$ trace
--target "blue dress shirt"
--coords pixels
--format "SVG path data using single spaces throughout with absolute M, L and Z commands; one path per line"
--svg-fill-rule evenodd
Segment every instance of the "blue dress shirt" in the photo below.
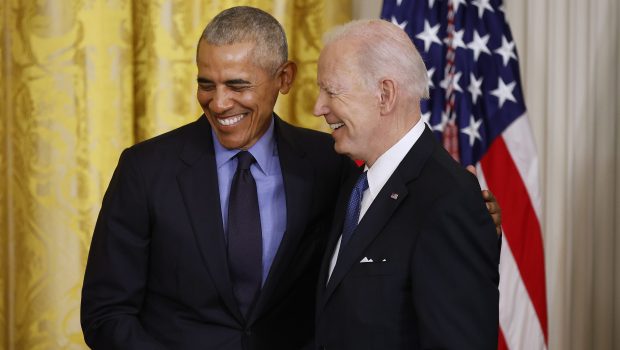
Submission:
M 274 134 L 274 123 L 272 118 L 270 126 L 263 136 L 248 150 L 257 161 L 251 165 L 250 170 L 256 182 L 261 223 L 263 246 L 262 254 L 263 270 L 262 280 L 264 284 L 282 238 L 286 229 L 286 204 L 282 174 Z M 235 156 L 240 150 L 236 149 L 229 150 L 223 147 L 219 142 L 214 132 L 212 130 L 218 177 L 218 182 L 220 198 L 220 205 L 224 232 L 227 232 L 228 204 L 231 183 L 237 167 L 237 160 Z

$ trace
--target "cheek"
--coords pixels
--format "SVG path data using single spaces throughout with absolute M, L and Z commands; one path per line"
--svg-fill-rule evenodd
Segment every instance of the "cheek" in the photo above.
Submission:
M 252 126 L 256 128 L 260 128 L 264 120 L 270 118 L 272 113 L 275 102 L 275 98 L 267 94 L 257 94 L 253 92 L 247 92 L 249 93 L 244 93 L 238 96 L 237 101 L 239 105 L 251 111 Z
M 241 96 L 240 97 L 244 102 L 251 106 L 255 109 L 260 109 L 264 113 L 267 109 L 272 109 L 279 95 L 279 91 L 271 86 L 266 86 L 262 89 L 249 91 Z
M 210 99 L 210 94 L 204 91 L 198 90 L 196 96 L 199 104 L 203 107 L 207 107 L 207 105 Z
M 325 101 L 324 105 L 323 105 L 328 113 L 329 114 L 338 119 L 344 121 L 349 122 L 349 118 L 347 118 L 346 111 L 346 109 L 337 101 L 332 100 L 334 99 L 330 99 Z
M 249 93 L 243 93 L 237 96 L 236 100 L 237 100 L 239 104 L 247 108 L 253 109 L 253 110 L 257 109 L 257 105 L 259 100 L 255 94 L 251 93 L 247 92 Z

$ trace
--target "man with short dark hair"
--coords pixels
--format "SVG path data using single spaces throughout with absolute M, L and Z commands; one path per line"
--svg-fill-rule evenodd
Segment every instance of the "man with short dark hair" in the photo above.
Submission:
M 279 93 L 286 94 L 292 85 L 296 70 L 295 64 L 288 60 L 286 38 L 280 24 L 269 14 L 251 7 L 235 7 L 222 12 L 209 23 L 200 39 L 197 50 L 198 81 L 197 98 L 205 113 L 197 121 L 125 150 L 106 193 L 93 237 L 84 283 L 82 305 L 82 323 L 87 344 L 96 349 L 299 349 L 311 341 L 314 330 L 314 301 L 317 273 L 343 172 L 353 167 L 352 162 L 334 153 L 330 135 L 291 126 L 272 112 Z

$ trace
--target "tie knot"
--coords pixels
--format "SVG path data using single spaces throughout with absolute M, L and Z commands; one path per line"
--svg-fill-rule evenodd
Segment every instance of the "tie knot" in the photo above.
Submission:
M 354 187 L 362 192 L 369 188 L 369 186 L 367 178 L 367 171 L 364 171 L 359 177 Z
M 247 170 L 249 169 L 251 165 L 255 160 L 251 153 L 247 151 L 241 151 L 237 154 L 238 164 L 238 169 L 241 170 Z

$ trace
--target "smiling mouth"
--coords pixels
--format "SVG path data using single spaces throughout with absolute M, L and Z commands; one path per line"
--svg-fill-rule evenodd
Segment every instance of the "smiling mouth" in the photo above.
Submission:
M 336 130 L 345 125 L 344 123 L 329 123 L 329 126 L 332 130 Z
M 231 126 L 237 124 L 247 116 L 247 114 L 239 114 L 230 117 L 224 118 L 215 118 L 220 125 L 227 126 Z

